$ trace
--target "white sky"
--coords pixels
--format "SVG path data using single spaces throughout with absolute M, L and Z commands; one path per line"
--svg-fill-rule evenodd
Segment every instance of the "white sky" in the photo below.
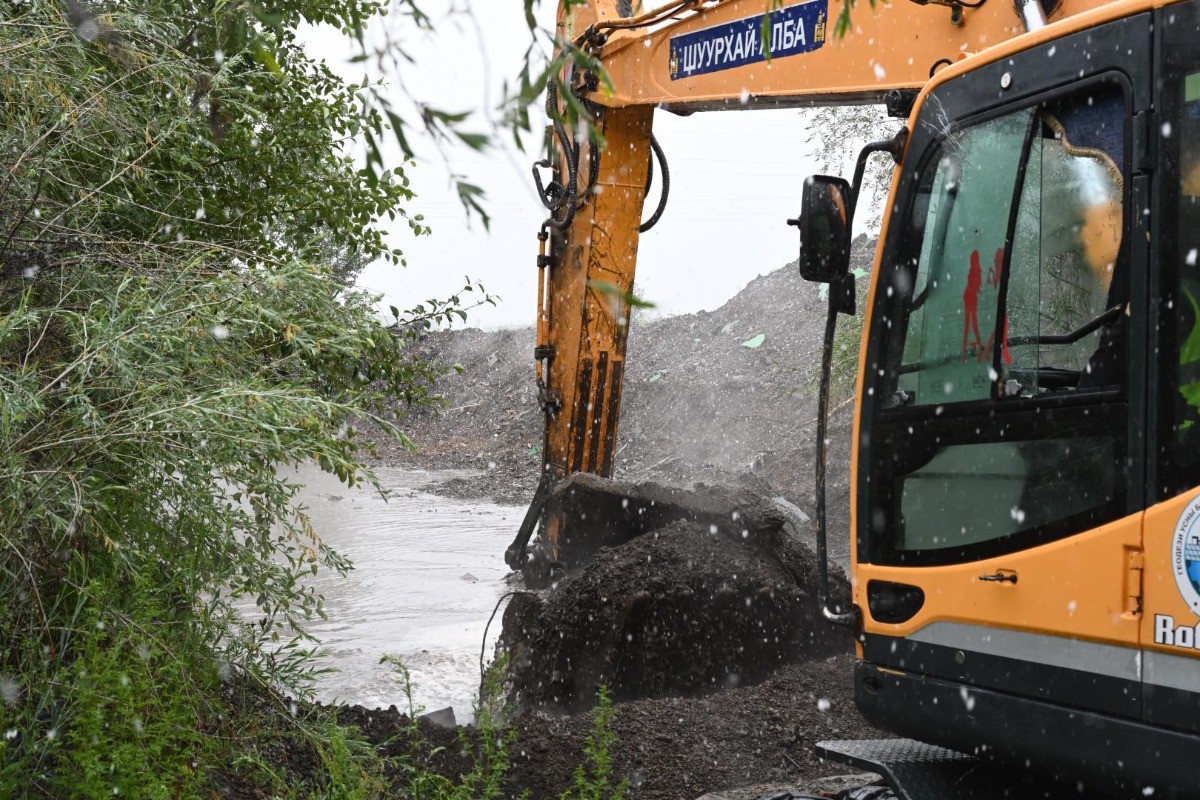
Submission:
M 656 314 L 687 313 L 719 306 L 753 278 L 782 266 L 797 256 L 798 234 L 783 221 L 799 214 L 801 181 L 820 169 L 810 158 L 798 111 L 786 110 L 707 113 L 684 118 L 660 111 L 655 114 L 654 130 L 666 153 L 671 171 L 671 197 L 662 221 L 641 240 L 636 286 L 639 296 L 657 305 Z M 410 214 L 421 213 L 433 230 L 432 236 L 414 238 L 403 222 L 393 225 L 393 244 L 405 250 L 408 268 L 376 264 L 363 272 L 359 284 L 384 295 L 384 303 L 407 309 L 424 300 L 456 293 L 468 275 L 500 298 L 497 307 L 471 311 L 469 324 L 489 328 L 532 324 L 536 299 L 536 232 L 545 215 L 533 188 L 529 165 L 542 153 L 519 151 L 501 135 L 498 148 L 481 155 L 463 146 L 444 147 L 445 162 L 431 140 L 410 137 L 419 165 L 407 171 L 418 197 L 407 206 Z M 426 38 L 392 20 L 416 62 L 400 76 L 411 94 L 446 110 L 474 110 L 481 130 L 496 117 L 504 80 L 516 75 L 529 40 L 520 0 L 476 0 L 471 6 L 475 22 L 443 16 L 453 0 L 425 0 L 421 5 L 439 21 L 436 33 Z M 308 51 L 351 80 L 361 80 L 365 65 L 347 62 L 353 48 L 335 33 L 311 29 L 305 37 Z M 469 225 L 449 179 L 451 169 L 487 191 L 485 203 L 492 220 L 490 233 L 475 219 Z M 555 15 L 556 0 L 542 0 L 541 17 L 549 28 Z M 646 217 L 657 203 L 657 184 L 647 202 Z M 526 143 L 531 148 L 541 144 L 540 128 Z

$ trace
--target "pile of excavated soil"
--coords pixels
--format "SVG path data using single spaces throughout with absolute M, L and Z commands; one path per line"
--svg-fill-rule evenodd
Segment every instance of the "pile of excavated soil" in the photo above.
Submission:
M 851 651 L 850 633 L 824 623 L 812 595 L 796 582 L 794 575 L 765 542 L 743 542 L 700 525 L 679 520 L 621 546 L 601 550 L 581 572 L 561 580 L 546 596 L 528 592 L 517 595 L 505 612 L 503 642 L 508 648 L 514 704 L 574 712 L 591 706 L 601 685 L 607 686 L 617 701 L 650 697 L 694 696 L 761 681 L 786 663 Z
M 802 534 L 810 524 L 781 505 L 748 491 L 709 486 L 690 491 L 656 485 L 604 481 L 579 474 L 553 492 L 545 513 L 557 531 L 561 561 L 555 562 L 558 579 L 539 582 L 545 591 L 518 593 L 505 611 L 500 647 L 508 653 L 512 704 L 518 708 L 531 707 L 573 712 L 592 706 L 600 686 L 607 686 L 616 700 L 700 695 L 762 680 L 784 664 L 851 652 L 850 632 L 824 621 L 817 597 L 818 565 Z M 837 567 L 831 576 L 831 592 L 838 603 L 849 598 L 849 585 Z M 544 539 L 533 547 L 535 563 L 547 543 Z
M 823 784 L 823 777 L 847 773 L 847 767 L 820 761 L 813 753 L 813 744 L 824 739 L 877 738 L 881 733 L 865 722 L 854 709 L 852 679 L 853 659 L 849 655 L 785 666 L 765 682 L 699 698 L 646 699 L 616 705 L 610 723 L 617 740 L 612 753 L 615 776 L 629 781 L 629 800 L 692 800 L 706 793 L 748 786 L 768 787 L 786 785 L 810 789 Z M 528 710 L 511 721 L 510 769 L 505 784 L 506 796 L 516 797 L 526 790 L 532 799 L 555 798 L 572 786 L 575 768 L 586 761 L 584 745 L 593 725 L 593 714 L 558 717 Z M 408 721 L 394 708 L 374 711 L 353 707 L 338 710 L 339 722 L 358 725 L 370 741 L 384 747 L 385 754 L 411 756 L 415 749 L 406 734 Z M 423 742 L 417 751 L 423 764 L 442 775 L 455 776 L 469 771 L 470 761 L 461 745 L 460 732 L 421 724 Z

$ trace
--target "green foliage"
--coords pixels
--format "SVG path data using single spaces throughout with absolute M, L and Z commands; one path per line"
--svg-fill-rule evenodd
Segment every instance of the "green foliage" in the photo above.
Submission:
M 856 274 L 857 312 L 854 316 L 840 316 L 834 338 L 834 345 L 831 366 L 830 400 L 832 413 L 854 398 L 858 375 L 860 351 L 862 342 L 864 313 L 869 284 L 868 276 L 864 273 L 860 275 Z
M 516 731 L 502 729 L 504 658 L 494 662 L 483 677 L 475 728 L 459 728 L 459 742 L 464 752 L 472 753 L 472 766 L 455 780 L 433 771 L 431 763 L 443 750 L 427 741 L 421 730 L 418 717 L 421 711 L 413 702 L 411 675 L 401 660 L 393 656 L 386 656 L 381 660 L 393 666 L 400 678 L 407 701 L 407 726 L 397 737 L 403 740 L 404 753 L 397 758 L 394 766 L 399 776 L 392 789 L 401 792 L 401 796 L 423 800 L 493 800 L 504 796 L 503 782 L 510 766 L 509 749 Z
M 611 729 L 611 717 L 613 709 L 611 695 L 606 686 L 601 686 L 598 695 L 598 703 L 594 713 L 593 727 L 584 747 L 586 762 L 578 766 L 574 775 L 574 787 L 562 795 L 562 800 L 623 800 L 628 791 L 628 782 L 623 779 L 614 786 L 614 770 L 612 762 L 612 750 L 618 739 Z
M 384 761 L 370 744 L 355 729 L 340 725 L 335 715 L 311 710 L 300 711 L 293 706 L 286 712 L 265 713 L 269 725 L 240 738 L 238 754 L 232 765 L 234 774 L 255 786 L 257 796 L 303 800 L 326 797 L 330 800 L 370 800 L 387 797 Z
M 87 561 L 77 558 L 68 570 L 81 588 L 72 598 L 70 638 L 70 660 L 43 653 L 42 665 L 27 664 L 19 702 L 8 703 L 0 713 L 0 724 L 8 733 L 0 744 L 0 796 L 17 797 L 33 783 L 55 798 L 96 798 L 120 795 L 162 799 L 193 795 L 198 789 L 212 749 L 203 729 L 217 678 L 205 644 L 196 636 L 163 636 L 160 630 L 147 629 L 131 623 L 131 619 L 157 619 L 167 626 L 179 616 L 155 579 L 132 575 L 119 608 L 107 602 L 109 576 L 98 574 L 113 567 L 109 559 L 98 558 Z M 42 770 L 47 757 L 57 762 L 54 771 Z M 7 620 L 11 606 L 2 609 Z
M 1 20 L 0 151 L 8 154 L 0 184 L 0 642 L 0 795 L 110 796 L 113 786 L 139 786 L 144 796 L 188 796 L 222 760 L 207 757 L 199 734 L 220 726 L 215 695 L 232 683 L 304 693 L 311 668 L 306 622 L 323 614 L 322 599 L 302 581 L 322 568 L 344 572 L 351 565 L 325 544 L 295 503 L 296 489 L 277 468 L 311 459 L 349 484 L 371 481 L 353 425 L 366 418 L 404 438 L 379 415 L 430 402 L 435 368 L 413 357 L 409 344 L 423 327 L 463 316 L 461 297 L 394 313 L 391 326 L 377 317 L 376 298 L 347 288 L 356 267 L 375 258 L 403 259 L 384 240 L 378 217 L 402 215 L 410 194 L 403 171 L 374 175 L 356 165 L 345 146 L 384 121 L 364 93 L 307 58 L 294 39 L 297 24 L 323 22 L 358 31 L 375 6 L 348 2 L 282 2 L 260 5 L 152 0 L 96 6 L 34 0 L 6 4 Z M 321 728 L 308 728 L 331 772 L 355 762 L 353 746 Z
M 639 297 L 632 291 L 626 292 L 612 282 L 599 280 L 592 280 L 588 282 L 588 287 L 600 295 L 605 297 L 616 306 L 615 315 L 619 316 L 620 311 L 624 306 L 633 309 L 655 309 L 656 304 Z
M 841 39 L 850 34 L 852 25 L 852 13 L 857 6 L 857 0 L 842 0 L 842 7 L 834 27 L 834 38 Z M 869 0 L 869 4 L 872 11 L 876 9 L 879 0 Z
M 899 127 L 899 121 L 889 118 L 881 105 L 815 107 L 800 111 L 803 126 L 807 132 L 806 143 L 811 146 L 820 169 L 831 175 L 843 175 L 848 181 L 852 178 L 859 149 L 868 142 L 891 138 Z M 882 220 L 883 206 L 889 192 L 895 164 L 886 154 L 878 153 L 871 156 L 864 173 L 863 186 L 855 212 L 855 228 L 878 232 Z

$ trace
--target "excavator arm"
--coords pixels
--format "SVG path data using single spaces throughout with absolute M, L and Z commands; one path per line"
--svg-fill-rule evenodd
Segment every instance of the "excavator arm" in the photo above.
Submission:
M 835 0 L 679 0 L 636 14 L 629 0 L 563 1 L 556 26 L 560 49 L 571 48 L 586 55 L 566 68 L 548 92 L 550 158 L 540 164 L 554 172 L 548 185 L 537 182 L 551 214 L 539 231 L 536 377 L 545 420 L 542 475 L 537 494 L 506 559 L 514 569 L 524 563 L 526 546 L 554 482 L 580 471 L 610 478 L 614 466 L 636 258 L 652 164 L 654 108 L 685 115 L 699 111 L 889 102 L 895 112 L 905 117 L 912 100 L 939 67 L 1020 34 L 1030 25 L 1044 24 L 1043 7 L 1037 0 L 1023 0 L 1015 7 L 1004 0 L 899 0 L 856 9 L 846 36 L 834 37 L 834 27 L 843 7 Z M 1061 0 L 1050 13 L 1073 14 L 1101 4 L 1100 0 Z M 557 530 L 550 519 L 548 534 L 551 561 L 557 556 Z M 563 121 L 569 110 L 583 109 L 577 132 Z M 659 159 L 664 185 L 668 185 L 665 159 Z M 589 58 L 602 70 L 578 66 Z M 594 131 L 589 143 L 583 132 L 585 122 Z

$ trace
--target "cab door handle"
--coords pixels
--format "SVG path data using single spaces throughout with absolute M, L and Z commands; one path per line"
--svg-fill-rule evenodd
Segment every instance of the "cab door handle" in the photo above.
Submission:
M 982 575 L 977 578 L 981 581 L 989 582 L 1008 583 L 1016 584 L 1018 580 L 1017 572 L 1000 570 L 992 574 Z

